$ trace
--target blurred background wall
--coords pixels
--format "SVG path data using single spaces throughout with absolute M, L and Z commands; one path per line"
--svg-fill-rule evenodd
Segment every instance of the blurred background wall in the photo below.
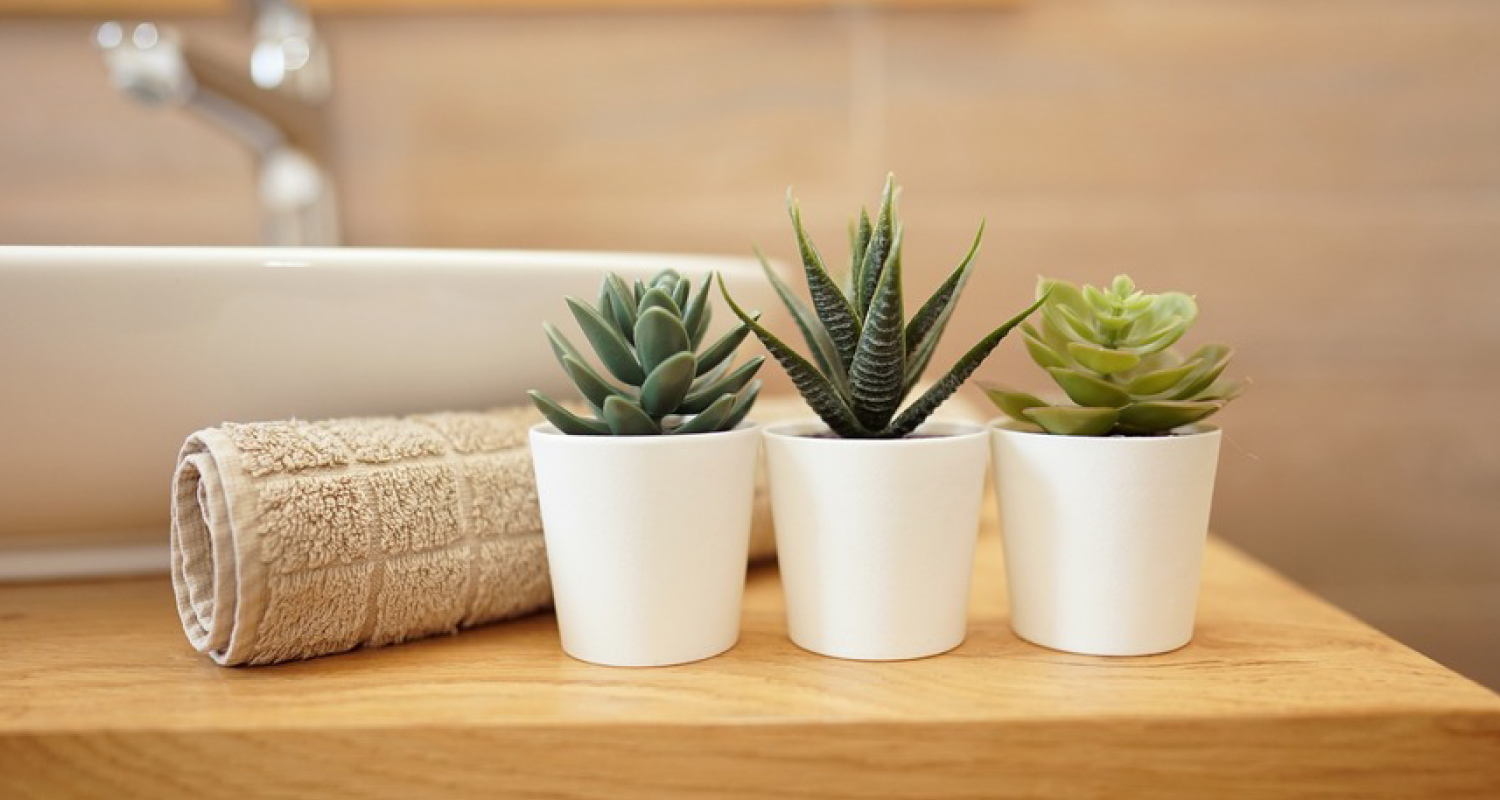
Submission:
M 334 15 L 322 21 L 337 67 L 333 128 L 348 241 L 361 245 L 615 249 L 747 253 L 753 243 L 791 258 L 782 193 L 794 183 L 826 254 L 843 254 L 843 228 L 856 204 L 872 201 L 888 168 L 904 183 L 910 290 L 927 292 L 962 254 L 981 216 L 989 221 L 980 270 L 952 327 L 942 361 L 1028 300 L 1038 273 L 1098 282 L 1128 271 L 1146 288 L 1196 291 L 1204 315 L 1193 336 L 1238 344 L 1237 371 L 1256 383 L 1221 419 L 1227 430 L 1214 528 L 1308 587 L 1453 667 L 1500 687 L 1500 364 L 1500 4 L 1486 0 L 1201 0 L 1036 0 L 1010 7 L 956 9 L 802 4 L 768 10 L 676 7 Z M 138 108 L 110 89 L 89 38 L 98 17 L 13 16 L 0 22 L 0 243 L 244 244 L 258 235 L 250 160 L 226 139 L 182 115 Z M 238 58 L 247 44 L 241 23 L 211 14 L 172 19 L 189 39 Z M 1044 389 L 1016 343 L 1007 342 L 980 375 Z

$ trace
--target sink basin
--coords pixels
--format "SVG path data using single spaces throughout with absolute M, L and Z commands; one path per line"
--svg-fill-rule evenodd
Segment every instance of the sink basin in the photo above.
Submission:
M 561 296 L 568 293 L 591 299 L 607 270 L 644 279 L 669 266 L 698 280 L 717 270 L 744 302 L 766 309 L 774 301 L 755 261 L 741 258 L 574 252 L 260 248 L 0 247 L 0 530 L 0 548 L 82 539 L 154 543 L 164 564 L 170 478 L 177 450 L 189 432 L 221 422 L 395 414 L 450 409 L 476 409 L 521 402 L 530 387 L 571 395 L 539 328 L 546 318 L 575 331 Z M 732 317 L 717 303 L 714 326 L 724 331 Z

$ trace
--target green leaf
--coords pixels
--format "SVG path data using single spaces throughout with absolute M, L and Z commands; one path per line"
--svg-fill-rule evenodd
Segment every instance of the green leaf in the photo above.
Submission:
M 797 240 L 812 303 L 822 327 L 826 332 L 842 365 L 846 368 L 850 366 L 860 339 L 861 323 L 847 299 L 827 271 L 825 265 L 803 226 L 799 208 L 795 202 L 790 202 L 789 211 Z
M 567 297 L 566 301 L 575 318 L 601 361 L 611 374 L 629 385 L 638 386 L 645 377 L 645 373 L 622 334 L 595 310 L 576 298 Z
M 1047 299 L 1044 295 L 1018 314 L 988 334 L 963 355 L 948 372 L 901 413 L 886 431 L 881 432 L 882 436 L 897 438 L 907 436 L 920 425 L 968 379 L 1007 334 L 1041 306 Z
M 625 436 L 661 434 L 661 430 L 658 424 L 653 420 L 639 407 L 630 401 L 617 397 L 610 397 L 605 402 L 603 410 L 604 420 L 613 434 Z
M 719 397 L 711 404 L 679 426 L 672 432 L 678 434 L 710 433 L 720 430 L 724 422 L 729 416 L 735 406 L 735 395 L 727 394 Z
M 683 325 L 690 335 L 690 344 L 695 351 L 701 345 L 704 335 L 708 328 L 708 324 L 711 317 L 711 309 L 707 299 L 710 288 L 716 275 L 710 275 L 688 302 L 683 315 Z
M 1131 394 L 1137 396 L 1152 395 L 1168 391 L 1201 366 L 1201 362 L 1192 359 L 1175 367 L 1142 373 L 1132 378 L 1126 387 Z
M 678 316 L 663 307 L 650 306 L 638 316 L 635 332 L 636 348 L 640 361 L 640 366 L 649 372 L 669 358 L 679 353 L 690 352 L 690 339 Z M 653 289 L 647 292 L 647 297 L 659 290 Z
M 844 291 L 852 304 L 857 304 L 857 288 L 861 283 L 861 269 L 865 253 L 868 248 L 872 234 L 870 219 L 866 209 L 861 208 L 858 225 L 851 239 L 851 260 L 847 286 Z
M 699 355 L 697 366 L 698 375 L 705 374 L 730 358 L 749 333 L 749 327 L 742 325 L 738 325 L 723 336 Z
M 1224 379 L 1215 382 L 1196 398 L 1201 402 L 1215 402 L 1223 405 L 1240 396 L 1248 387 L 1248 379 Z
M 637 307 L 637 314 L 643 314 L 651 308 L 662 308 L 680 321 L 683 313 L 680 308 L 675 302 L 669 292 L 660 287 L 652 287 L 646 291 Z
M 969 277 L 983 234 L 985 225 L 982 221 L 966 256 L 912 318 L 905 328 L 905 343 L 908 358 L 903 389 L 908 390 L 919 380 L 921 374 L 927 367 Z
M 1110 432 L 1114 427 L 1119 415 L 1118 410 L 1111 408 L 1086 408 L 1063 406 L 1045 406 L 1027 409 L 1024 414 L 1027 419 L 1039 425 L 1048 433 L 1060 435 L 1101 436 Z
M 888 174 L 874 227 L 861 261 L 856 292 L 855 308 L 861 321 L 865 320 L 880 280 L 882 271 L 888 261 L 894 238 L 893 206 L 895 186 L 893 174 Z
M 859 438 L 871 435 L 859 423 L 839 393 L 825 375 L 741 309 L 730 296 L 721 278 L 719 285 L 723 299 L 735 315 L 746 324 L 782 367 L 808 405 L 837 435 L 847 438 Z
M 609 428 L 605 423 L 595 420 L 588 420 L 578 417 L 544 394 L 537 391 L 529 391 L 528 395 L 537 409 L 561 432 L 568 435 L 603 435 L 609 433 Z
M 735 404 L 727 418 L 720 424 L 720 430 L 729 430 L 740 424 L 750 412 L 757 398 L 763 384 L 760 379 L 756 379 L 735 395 Z
M 994 404 L 1000 410 L 1013 419 L 1024 422 L 1030 421 L 1023 413 L 1026 409 L 1048 405 L 1044 401 L 1028 393 L 1004 389 L 997 386 L 981 383 L 980 388 Z
M 687 352 L 681 352 L 662 361 L 647 377 L 641 388 L 640 397 L 640 406 L 650 416 L 657 419 L 677 411 L 688 394 L 694 378 L 696 364 L 693 355 Z
M 672 299 L 676 306 L 680 309 L 684 309 L 689 299 L 689 293 L 691 289 L 691 285 L 690 281 L 680 278 L 674 285 L 671 293 Z
M 903 331 L 904 314 L 901 281 L 901 235 L 899 228 L 865 319 L 857 350 L 849 370 L 851 409 L 864 427 L 871 430 L 881 430 L 888 424 L 904 398 L 905 350 Z
M 679 413 L 698 413 L 706 408 L 721 395 L 737 392 L 752 379 L 764 361 L 764 357 L 758 355 L 742 364 L 719 380 L 689 393 L 679 406 Z
M 1073 401 L 1081 406 L 1118 408 L 1130 402 L 1131 397 L 1125 390 L 1099 378 L 1069 369 L 1056 367 L 1046 369 L 1056 382 Z
M 626 393 L 609 383 L 586 363 L 571 356 L 564 356 L 561 360 L 566 372 L 591 406 L 600 410 L 607 398 L 611 396 L 629 397 Z
M 1126 371 L 1135 367 L 1140 361 L 1140 356 L 1133 353 L 1115 350 L 1092 344 L 1073 342 L 1068 345 L 1068 352 L 1079 364 L 1100 374 L 1111 374 Z
M 1072 364 L 1065 359 L 1053 349 L 1041 341 L 1029 324 L 1022 327 L 1022 334 L 1024 346 L 1034 362 L 1043 367 L 1068 367 Z
M 1202 365 L 1194 375 L 1185 380 L 1171 396 L 1171 400 L 1191 400 L 1204 391 L 1217 380 L 1226 368 L 1233 355 L 1233 349 L 1219 344 L 1210 344 L 1202 347 L 1193 353 L 1189 360 L 1201 362 Z
M 776 292 L 789 311 L 808 345 L 810 351 L 820 370 L 842 396 L 847 396 L 847 374 L 834 344 L 816 316 L 791 290 L 757 248 L 756 254 L 764 271 Z M 719 283 L 722 291 L 724 283 L 721 275 Z
M 1135 283 L 1127 274 L 1120 274 L 1113 279 L 1110 290 L 1115 296 L 1122 298 L 1128 297 L 1136 291 Z
M 631 298 L 630 289 L 618 275 L 610 274 L 606 278 L 601 297 L 601 315 L 613 321 L 618 329 L 627 340 L 633 342 L 633 331 L 636 319 L 635 305 Z
M 559 330 L 549 322 L 543 322 L 543 328 L 552 350 L 560 364 L 565 356 L 570 356 L 581 362 L 586 361 L 581 353 Z
M 1220 409 L 1222 404 L 1210 402 L 1161 401 L 1148 401 L 1130 405 L 1120 409 L 1118 424 L 1122 430 L 1134 433 L 1164 433 L 1176 428 L 1202 420 Z

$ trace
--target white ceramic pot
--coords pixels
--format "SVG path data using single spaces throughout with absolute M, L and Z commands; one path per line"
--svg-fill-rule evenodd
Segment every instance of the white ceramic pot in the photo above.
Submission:
M 702 660 L 727 650 L 738 641 L 760 430 L 747 422 L 733 431 L 705 434 L 646 436 L 567 436 L 546 423 L 531 428 L 530 439 L 556 611 L 564 651 L 579 660 L 614 666 L 657 666 Z
M 1166 652 L 1183 646 L 1191 639 L 1221 436 L 1219 429 L 1202 424 L 1177 435 L 1154 437 L 1096 437 L 1052 435 L 1014 430 L 999 422 L 991 430 L 1013 629 L 1021 638 L 1054 649 L 1085 654 L 1127 656 Z
M 828 428 L 816 420 L 767 427 L 765 439 L 780 569 L 785 595 L 790 639 L 804 649 L 834 657 L 865 660 L 911 659 L 938 654 L 958 646 L 966 636 L 970 584 L 988 454 L 987 435 L 980 425 L 941 421 L 925 423 L 912 438 L 896 440 L 851 440 L 820 437 Z

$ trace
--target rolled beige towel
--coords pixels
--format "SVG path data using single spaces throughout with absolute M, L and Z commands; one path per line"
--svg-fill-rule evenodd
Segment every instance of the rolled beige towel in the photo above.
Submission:
M 551 597 L 526 430 L 541 417 L 529 408 L 388 418 L 229 424 L 196 432 L 185 443 L 175 472 L 171 533 L 173 582 L 179 613 L 191 645 L 223 665 L 266 664 L 400 642 L 520 615 L 550 606 Z M 758 489 L 751 557 L 772 553 L 774 545 L 763 489 Z

